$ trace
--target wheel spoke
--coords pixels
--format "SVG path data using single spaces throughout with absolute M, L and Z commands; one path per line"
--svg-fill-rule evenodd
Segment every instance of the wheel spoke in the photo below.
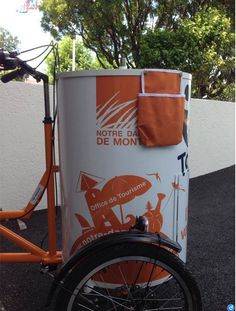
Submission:
M 130 297 L 133 302 L 133 297 L 128 285 L 123 273 L 119 264 L 119 270 L 121 274 L 122 278 L 125 283 L 125 286 L 128 293 L 128 297 L 129 299 L 129 295 Z
M 144 294 L 144 296 L 142 300 L 144 308 L 145 307 L 147 300 L 146 302 L 145 298 L 147 295 L 150 289 L 149 285 L 151 281 L 153 274 L 156 268 L 156 265 L 153 264 L 151 272 L 148 280 Z
M 85 286 L 91 289 L 91 293 L 86 294 L 86 296 L 91 298 L 100 297 L 104 298 L 112 303 L 113 307 L 110 308 L 106 311 L 113 310 L 117 310 L 117 306 L 118 307 L 126 308 L 123 310 L 135 310 L 135 308 L 139 303 L 143 303 L 145 305 L 148 303 L 154 303 L 154 302 L 158 303 L 158 307 L 154 308 L 145 309 L 145 311 L 166 310 L 181 310 L 184 308 L 180 306 L 171 307 L 167 307 L 167 304 L 170 303 L 181 302 L 181 298 L 175 297 L 179 294 L 177 293 L 174 294 L 176 295 L 169 298 L 146 298 L 153 294 L 161 288 L 158 286 L 153 290 L 150 291 L 150 285 L 152 277 L 157 266 L 153 265 L 147 284 L 147 286 L 144 290 L 144 298 L 137 298 L 132 295 L 128 284 L 121 267 L 119 265 L 119 270 L 125 285 L 128 294 L 126 298 L 112 296 L 107 288 L 103 289 L 107 292 L 107 296 L 98 291 L 86 284 Z M 126 305 L 132 301 L 134 307 L 132 308 Z M 105 282 L 105 281 L 102 275 L 100 275 L 101 281 Z M 163 292 L 167 292 L 168 288 Z M 165 270 L 163 268 L 161 272 Z M 96 288 L 99 288 L 98 284 Z
M 133 311 L 133 309 L 126 306 L 118 302 L 111 298 L 106 296 L 107 295 L 104 295 L 101 293 L 97 291 L 93 288 L 87 285 L 84 285 L 91 289 L 101 297 L 106 299 L 112 302 L 112 303 L 114 302 L 115 304 L 125 308 L 127 310 L 131 310 Z
M 176 297 L 178 293 L 176 293 L 175 296 L 172 297 L 170 301 L 170 299 L 167 299 L 169 300 L 165 302 L 160 306 L 163 307 L 165 306 L 172 300 L 176 300 L 174 298 Z
M 109 252 L 100 252 L 97 261 L 89 258 L 80 264 L 74 274 L 73 270 L 63 284 L 66 289 L 61 289 L 62 298 L 58 302 L 56 311 L 146 311 L 187 311 L 192 310 L 196 306 L 196 311 L 202 311 L 201 304 L 201 298 L 197 286 L 189 273 L 181 262 L 173 255 L 164 250 L 160 249 L 156 250 L 154 246 L 148 247 L 146 245 L 141 249 L 136 245 L 130 243 L 129 247 L 122 245 Z
M 76 304 L 81 307 L 82 307 L 87 310 L 92 311 L 94 311 L 94 309 L 91 309 L 88 307 L 79 303 Z
M 149 297 L 149 296 L 154 294 L 157 290 L 160 291 L 160 286 L 158 285 L 159 286 L 155 286 L 153 290 L 149 291 L 146 297 L 145 298 Z M 171 280 L 172 276 L 171 275 L 168 279 L 167 278 L 163 284 L 160 285 L 166 284 L 170 281 L 168 280 Z M 163 292 L 165 293 L 168 289 L 167 289 Z M 164 271 L 164 269 L 161 270 Z
M 160 311 L 175 310 L 183 310 L 183 307 L 170 307 L 166 308 L 160 307 L 162 308 L 157 307 L 159 308 L 149 309 L 144 310 L 147 311 Z
M 111 295 L 109 296 L 112 300 L 113 299 L 121 301 L 128 302 L 128 300 L 123 298 L 112 296 Z M 85 294 L 88 296 L 98 297 L 101 295 L 93 294 L 89 293 L 91 294 Z M 133 300 L 137 300 L 139 299 L 135 299 Z
M 138 273 L 133 284 L 132 285 L 134 286 L 136 284 L 141 273 L 142 267 L 143 269 L 144 262 L 142 262 L 140 269 L 139 268 Z
M 110 295 L 109 290 L 110 289 L 106 288 L 106 291 L 112 302 L 113 306 L 115 309 L 115 311 L 117 311 L 116 307 L 113 300 Z M 100 275 L 102 281 L 104 282 L 104 279 L 102 273 Z

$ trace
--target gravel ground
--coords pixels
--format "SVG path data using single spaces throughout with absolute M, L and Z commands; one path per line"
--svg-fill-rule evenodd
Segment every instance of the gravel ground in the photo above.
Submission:
M 213 173 L 195 178 L 190 180 L 189 220 L 188 239 L 188 261 L 187 265 L 194 275 L 201 289 L 204 306 L 206 311 L 222 311 L 226 310 L 229 303 L 235 304 L 235 277 L 234 273 L 235 265 L 235 216 L 234 212 L 235 202 L 234 193 L 235 189 L 234 180 L 234 167 L 230 167 Z M 40 268 L 38 264 L 5 264 L 0 266 L 0 311 L 40 311 L 47 310 L 44 305 L 51 282 L 50 276 L 40 274 Z M 20 233 L 24 236 L 39 245 L 46 231 L 46 226 L 45 211 L 39 211 L 34 213 L 32 217 L 27 223 L 28 229 Z M 15 249 L 8 242 L 1 240 L 1 250 L 10 251 Z M 8 227 L 19 231 L 15 221 L 6 223 Z M 58 235 L 60 230 L 58 223 Z

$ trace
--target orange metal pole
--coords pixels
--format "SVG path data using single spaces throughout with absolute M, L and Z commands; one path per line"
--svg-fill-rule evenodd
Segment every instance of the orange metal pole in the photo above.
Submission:
M 0 226 L 0 235 L 13 242 L 25 250 L 29 252 L 30 253 L 0 253 L 0 262 L 40 262 L 45 264 L 56 263 L 61 263 L 62 261 L 62 255 L 60 251 L 55 252 L 55 254 L 50 254 L 50 252 L 47 252 L 15 233 L 9 229 L 1 225 Z
M 61 251 L 57 251 L 55 255 L 53 256 L 49 254 L 49 253 L 48 251 L 47 256 L 44 256 L 42 262 L 44 262 L 42 263 L 46 265 L 47 264 L 53 264 L 62 263 L 63 259 L 62 261 L 62 253 Z
M 35 245 L 29 241 L 20 236 L 9 229 L 1 225 L 0 226 L 0 235 L 4 236 L 4 237 L 13 242 L 22 248 L 26 250 L 35 255 L 39 255 L 41 256 L 45 254 L 46 252 L 42 249 Z
M 43 256 L 38 255 L 34 255 L 30 253 L 1 253 L 0 256 L 0 263 L 42 263 L 46 265 L 49 264 L 57 264 L 62 262 L 62 257 L 61 252 L 57 252 L 55 256 L 49 256 L 49 254 L 47 253 Z
M 0 235 L 13 242 L 28 252 L 14 253 L 0 253 L 0 262 L 41 262 L 45 264 L 59 263 L 62 262 L 62 254 L 60 251 L 56 251 L 56 218 L 55 201 L 54 178 L 54 173 L 60 169 L 54 165 L 53 152 L 53 128 L 52 126 L 53 122 L 50 116 L 49 91 L 48 82 L 48 77 L 41 73 L 41 79 L 43 79 L 44 85 L 45 116 L 44 121 L 45 145 L 46 171 L 41 180 L 30 201 L 24 209 L 20 210 L 4 211 L 0 211 L 0 219 L 28 218 L 41 199 L 47 187 L 47 198 L 48 220 L 48 253 L 36 245 L 25 239 L 4 226 L 0 224 Z
M 32 213 L 34 208 L 41 199 L 43 192 L 46 186 L 47 181 L 49 177 L 49 173 L 47 172 L 45 172 L 39 183 L 37 188 L 31 199 L 25 208 L 20 210 L 0 211 L 0 219 L 10 219 L 25 218 L 29 218 Z
M 42 261 L 42 256 L 33 255 L 29 253 L 3 253 L 1 254 L 0 255 L 0 262 L 3 263 L 41 263 Z
M 4 211 L 0 211 L 0 219 L 12 219 L 23 218 L 23 217 L 27 212 L 26 207 L 25 209 L 19 210 Z
M 49 121 L 44 123 L 45 135 L 45 144 L 46 166 L 46 171 L 50 174 L 47 187 L 47 194 L 48 216 L 48 248 L 50 256 L 54 256 L 56 253 L 56 218 L 55 203 L 54 180 L 54 173 L 53 152 L 52 144 L 53 144 L 52 138 L 53 140 L 52 129 L 52 121 Z

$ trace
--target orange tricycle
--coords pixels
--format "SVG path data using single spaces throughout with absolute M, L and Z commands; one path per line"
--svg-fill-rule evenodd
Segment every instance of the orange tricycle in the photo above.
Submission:
M 106 180 L 96 181 L 96 176 L 78 173 L 78 180 L 75 181 L 78 192 L 85 191 L 88 199 L 91 215 L 102 218 L 101 207 L 110 206 L 109 213 L 100 225 L 104 228 L 115 221 L 120 225 L 113 230 L 107 230 L 106 234 L 99 231 L 98 224 L 94 227 L 82 212 L 75 215 L 82 228 L 82 234 L 96 232 L 96 236 L 83 244 L 75 242 L 69 255 L 65 256 L 62 251 L 57 249 L 55 193 L 55 174 L 61 174 L 61 166 L 54 161 L 54 148 L 56 116 L 52 117 L 49 96 L 49 80 L 47 75 L 38 71 L 26 62 L 20 59 L 17 53 L 0 50 L 0 68 L 8 71 L 1 78 L 2 83 L 6 83 L 25 74 L 32 76 L 38 82 L 43 81 L 45 115 L 43 120 L 45 143 L 45 159 L 46 169 L 26 207 L 20 210 L 0 211 L 0 236 L 21 247 L 22 252 L 12 253 L 0 253 L 0 264 L 15 263 L 40 263 L 45 271 L 56 269 L 53 284 L 49 292 L 47 304 L 53 301 L 55 311 L 86 311 L 90 310 L 103 311 L 122 311 L 126 310 L 139 311 L 170 310 L 203 311 L 199 289 L 194 279 L 179 256 L 181 249 L 180 243 L 161 232 L 152 232 L 158 227 L 149 222 L 152 216 L 159 213 L 159 221 L 163 222 L 160 213 L 160 203 L 166 196 L 160 193 L 156 196 L 156 207 L 153 208 L 154 202 L 148 202 L 146 208 L 147 212 L 134 218 L 123 215 L 122 206 L 129 201 L 135 204 L 136 192 L 140 195 L 147 191 L 151 186 L 147 178 L 155 178 L 154 174 L 146 178 L 136 177 L 136 185 L 133 181 L 135 174 L 123 175 L 110 178 L 109 184 Z M 4 220 L 28 219 L 46 192 L 47 198 L 48 244 L 48 250 L 45 250 L 7 228 L 4 224 Z M 108 103 L 107 115 L 102 117 L 102 108 L 98 106 L 100 126 L 104 125 L 105 119 L 112 115 L 117 107 Z M 115 128 L 110 125 L 117 142 L 121 139 L 122 126 Z M 70 183 L 61 186 L 62 208 L 69 210 L 63 192 L 63 187 L 70 187 Z M 107 198 L 99 202 L 94 201 L 95 196 L 106 189 Z M 132 103 L 128 103 L 125 107 L 130 107 L 130 111 L 136 111 Z M 67 239 L 63 238 L 63 249 L 67 247 Z M 173 184 L 179 192 L 178 179 Z M 106 81 L 104 74 L 101 83 Z M 127 161 L 136 161 L 127 157 Z M 160 184 L 160 176 L 156 179 Z M 89 154 L 86 161 L 90 161 Z M 116 212 L 120 210 L 121 216 Z M 68 78 L 66 83 L 71 83 Z M 60 97 L 60 89 L 57 96 Z M 105 148 L 110 146 L 99 146 Z M 125 222 L 126 226 L 122 227 Z

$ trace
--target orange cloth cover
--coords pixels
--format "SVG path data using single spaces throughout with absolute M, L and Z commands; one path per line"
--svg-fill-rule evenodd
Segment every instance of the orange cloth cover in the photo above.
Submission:
M 142 92 L 145 93 L 150 93 L 169 94 L 180 94 L 181 74 L 181 72 L 171 72 L 150 70 L 150 71 L 146 70 L 148 71 L 144 71 L 142 79 L 143 79 L 143 88 Z
M 180 95 L 168 95 L 140 94 L 138 102 L 138 129 L 141 143 L 145 146 L 151 147 L 154 146 L 161 146 L 176 145 L 182 141 L 182 137 L 184 117 L 184 96 Z

